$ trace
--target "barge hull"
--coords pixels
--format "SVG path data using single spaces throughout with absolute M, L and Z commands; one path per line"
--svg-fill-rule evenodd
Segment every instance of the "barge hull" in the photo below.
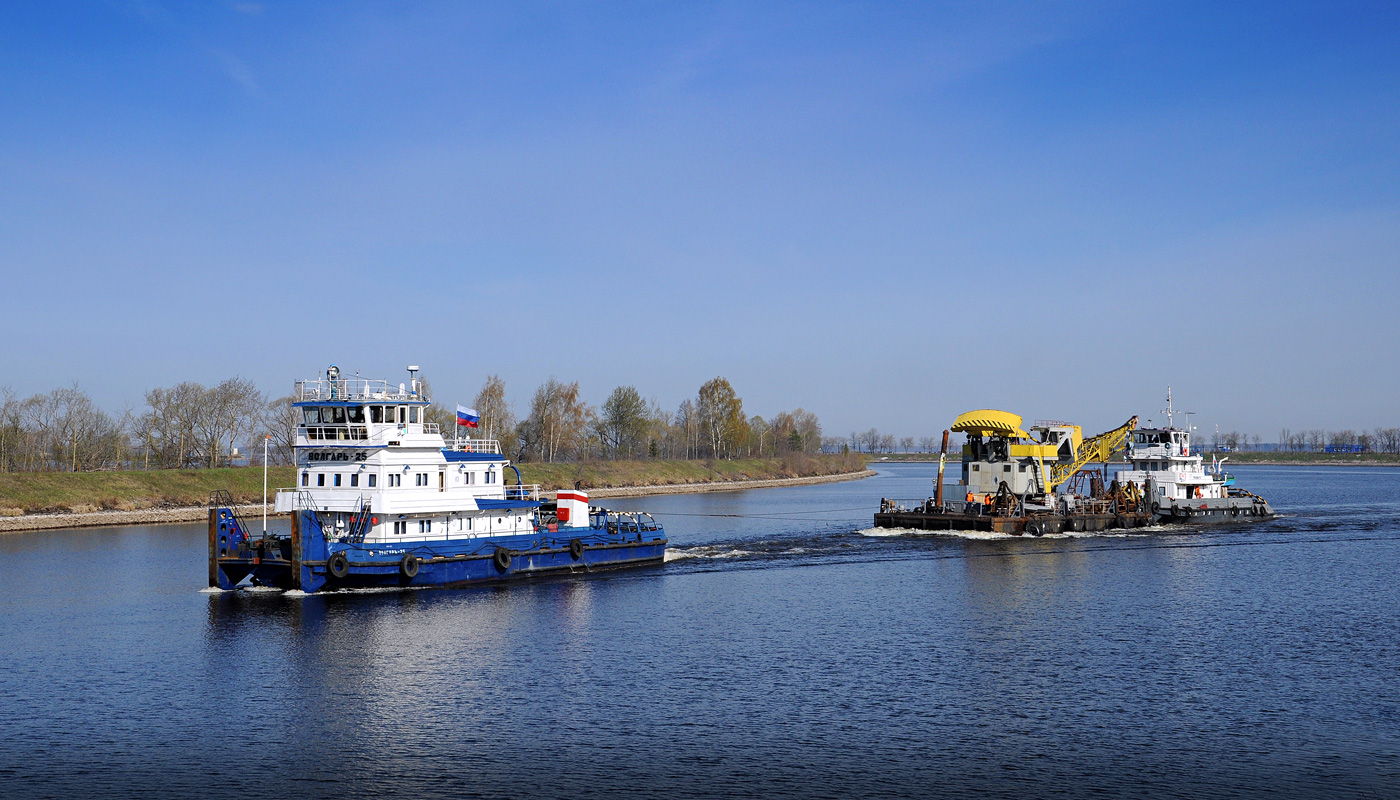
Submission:
M 875 513 L 874 521 L 875 527 L 925 530 L 974 531 L 1035 536 L 1068 532 L 1094 532 L 1107 530 L 1144 527 L 1153 523 L 1153 515 L 1146 513 L 1013 516 L 983 515 L 959 513 L 934 514 L 917 511 Z

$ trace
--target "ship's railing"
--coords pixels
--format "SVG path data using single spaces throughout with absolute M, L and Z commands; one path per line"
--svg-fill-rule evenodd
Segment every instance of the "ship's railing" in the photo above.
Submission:
M 605 528 L 610 533 L 636 533 L 658 531 L 661 527 L 649 513 L 640 512 L 617 511 L 595 508 L 590 510 L 590 526 L 596 528 Z
M 423 401 L 424 397 L 412 393 L 403 385 L 392 385 L 384 380 L 353 378 L 344 378 L 333 380 L 322 378 L 295 381 L 293 396 L 298 402 L 313 401 Z
M 368 427 L 365 425 L 347 424 L 300 425 L 298 429 L 298 435 L 312 441 L 361 441 L 369 438 Z
M 298 436 L 310 442 L 356 442 L 363 441 L 377 443 L 395 439 L 411 433 L 435 434 L 440 435 L 440 427 L 434 423 L 407 423 L 402 426 L 375 423 L 376 429 L 371 432 L 370 426 L 362 424 L 326 424 L 298 425 Z
M 509 485 L 503 487 L 505 491 L 506 499 L 513 500 L 521 500 L 540 501 L 541 485 L 537 484 L 525 484 L 523 485 Z
M 467 439 L 454 439 L 450 445 L 450 449 L 462 452 L 493 454 L 501 454 L 500 441 L 493 439 Z
M 909 499 L 881 498 L 880 513 L 948 513 L 959 514 L 984 507 L 979 503 L 969 503 L 964 500 L 945 499 L 942 507 L 937 506 L 934 498 L 919 498 Z

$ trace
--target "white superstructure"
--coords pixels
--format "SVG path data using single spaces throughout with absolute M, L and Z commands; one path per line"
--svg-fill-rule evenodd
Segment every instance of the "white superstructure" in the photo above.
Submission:
M 1138 428 L 1129 437 L 1125 455 L 1132 468 L 1118 471 L 1116 476 L 1120 485 L 1131 481 L 1144 488 L 1144 495 L 1160 505 L 1168 505 L 1175 500 L 1214 499 L 1227 497 L 1223 470 L 1212 471 L 1205 469 L 1202 455 L 1192 454 L 1190 425 L 1183 429 L 1174 426 L 1174 417 L 1181 413 L 1173 408 L 1171 390 L 1168 386 L 1166 413 L 1169 425 L 1161 428 Z
M 410 381 L 394 386 L 385 381 L 342 377 L 333 365 L 325 377 L 296 383 L 294 406 L 300 418 L 296 434 L 297 486 L 277 491 L 275 510 L 316 509 L 330 537 L 347 536 L 366 543 L 406 543 L 433 540 L 497 537 L 534 533 L 539 486 L 519 486 L 519 473 L 502 454 L 498 441 L 457 436 L 447 441 L 438 426 L 425 420 L 430 402 L 410 369 Z M 507 486 L 507 473 L 515 479 Z

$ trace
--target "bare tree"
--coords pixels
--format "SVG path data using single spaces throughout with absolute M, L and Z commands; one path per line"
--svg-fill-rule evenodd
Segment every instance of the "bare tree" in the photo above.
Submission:
M 576 381 L 565 385 L 552 377 L 536 391 L 532 399 L 530 416 L 520 425 L 521 453 L 528 452 L 542 461 L 552 462 L 578 452 L 584 446 L 590 411 L 580 398 L 579 386 Z
M 498 376 L 493 374 L 488 376 L 485 383 L 474 399 L 473 405 L 480 418 L 480 426 L 487 439 L 503 438 L 516 427 L 517 423 L 506 399 L 504 381 Z

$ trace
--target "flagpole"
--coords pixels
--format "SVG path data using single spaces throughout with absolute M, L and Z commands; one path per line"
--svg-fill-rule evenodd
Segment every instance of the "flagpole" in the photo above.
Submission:
M 265 435 L 264 444 L 264 464 L 263 487 L 263 514 L 262 529 L 264 538 L 266 538 L 267 532 L 267 504 L 268 482 L 268 444 L 270 436 Z

